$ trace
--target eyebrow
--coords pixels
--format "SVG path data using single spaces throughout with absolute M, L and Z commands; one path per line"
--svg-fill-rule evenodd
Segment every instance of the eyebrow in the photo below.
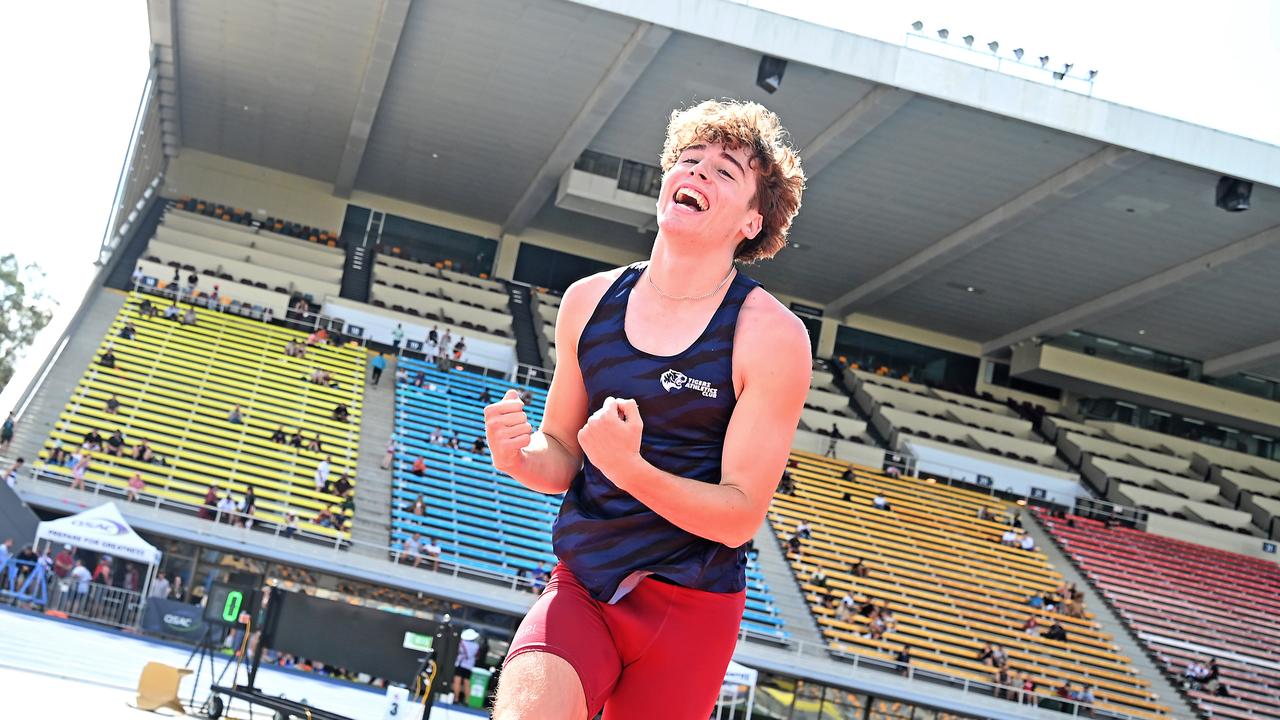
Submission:
M 727 152 L 722 150 L 721 157 L 728 160 L 737 168 L 740 173 L 745 176 L 746 172 L 745 170 L 738 160 Z M 685 152 L 692 150 L 706 150 L 706 145 L 698 144 L 685 148 Z

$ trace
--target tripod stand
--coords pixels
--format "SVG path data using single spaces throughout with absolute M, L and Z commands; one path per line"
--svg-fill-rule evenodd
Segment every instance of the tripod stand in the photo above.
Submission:
M 216 625 L 206 625 L 196 646 L 192 651 L 183 667 L 190 667 L 192 660 L 196 659 L 197 665 L 193 680 L 191 697 L 187 707 L 196 708 L 196 694 L 200 685 L 200 678 L 204 665 L 207 659 L 211 679 L 216 671 L 216 648 L 214 644 L 214 632 Z M 211 694 L 199 708 L 210 717 L 219 717 L 222 713 L 222 700 Z M 235 662 L 235 655 L 227 658 L 222 670 L 210 685 L 221 685 L 226 672 Z M 208 712 L 211 703 L 217 706 L 217 714 Z M 247 627 L 243 629 L 247 636 L 249 631 Z

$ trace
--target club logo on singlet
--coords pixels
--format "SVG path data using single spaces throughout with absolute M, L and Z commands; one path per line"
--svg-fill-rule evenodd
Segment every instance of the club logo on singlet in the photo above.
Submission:
M 699 392 L 702 396 L 715 399 L 718 394 L 718 390 L 706 381 L 691 378 L 683 373 L 673 369 L 669 369 L 660 376 L 660 382 L 665 391 L 670 392 L 683 389 L 689 389 Z

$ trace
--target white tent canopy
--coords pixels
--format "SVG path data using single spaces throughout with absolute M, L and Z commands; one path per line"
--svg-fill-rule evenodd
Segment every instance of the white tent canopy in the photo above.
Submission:
M 714 720 L 735 717 L 735 709 L 745 704 L 745 711 L 741 717 L 752 717 L 756 687 L 758 680 L 758 671 L 730 660 L 713 716 Z
M 79 549 L 101 553 L 127 560 L 153 566 L 159 565 L 162 553 L 155 547 L 148 543 L 129 526 L 114 503 L 108 502 L 74 515 L 40 523 L 37 529 L 36 542 L 43 540 L 55 544 L 69 544 Z

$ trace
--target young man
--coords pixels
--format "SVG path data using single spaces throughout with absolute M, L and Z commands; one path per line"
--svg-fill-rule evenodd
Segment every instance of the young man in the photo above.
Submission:
M 657 207 L 658 231 L 650 261 L 584 278 L 569 288 L 561 304 L 556 330 L 559 358 L 540 429 L 533 431 L 514 388 L 484 411 L 493 465 L 535 491 L 566 494 L 552 534 L 559 564 L 515 636 L 502 676 L 494 717 L 585 720 L 603 709 L 606 720 L 650 718 L 702 720 L 710 714 L 733 651 L 744 605 L 745 545 L 760 527 L 785 464 L 810 380 L 811 359 L 806 331 L 798 319 L 733 265 L 771 257 L 782 248 L 803 189 L 804 175 L 775 115 L 755 103 L 707 102 L 672 114 L 662 157 L 664 175 Z

